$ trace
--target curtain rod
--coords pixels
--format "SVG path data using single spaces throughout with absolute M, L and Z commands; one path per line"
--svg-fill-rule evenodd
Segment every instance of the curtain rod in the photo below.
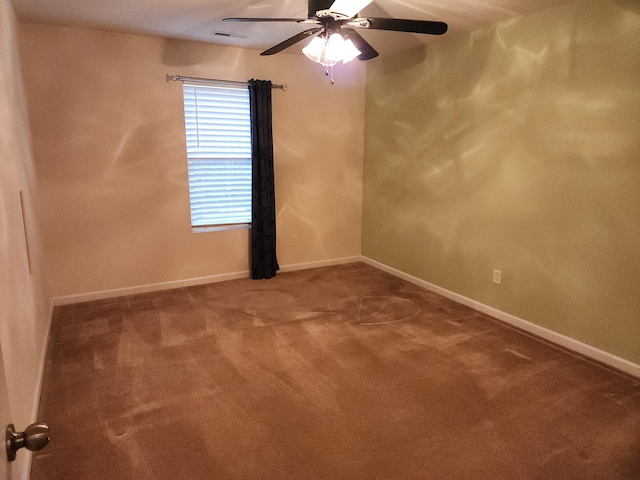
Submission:
M 248 86 L 248 82 L 244 82 L 212 79 L 195 77 L 182 76 L 178 75 L 172 75 L 166 74 L 167 83 L 169 81 L 195 82 L 221 85 L 238 86 Z M 272 84 L 272 89 L 280 89 L 286 91 L 288 86 L 285 84 Z

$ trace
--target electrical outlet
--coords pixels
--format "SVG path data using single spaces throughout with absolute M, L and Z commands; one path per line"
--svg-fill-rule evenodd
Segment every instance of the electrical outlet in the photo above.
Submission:
M 500 285 L 501 283 L 501 276 L 502 272 L 499 270 L 494 269 L 493 272 L 493 283 L 497 285 Z
M 298 244 L 298 236 L 296 235 L 292 235 L 291 238 L 291 246 L 297 246 Z

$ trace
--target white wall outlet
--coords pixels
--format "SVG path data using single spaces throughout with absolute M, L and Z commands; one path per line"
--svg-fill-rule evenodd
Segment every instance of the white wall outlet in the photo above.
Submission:
M 296 235 L 292 235 L 291 238 L 291 246 L 297 246 L 298 244 L 298 236 Z
M 499 270 L 494 269 L 493 272 L 493 283 L 497 285 L 500 285 L 501 283 L 501 278 L 502 272 Z

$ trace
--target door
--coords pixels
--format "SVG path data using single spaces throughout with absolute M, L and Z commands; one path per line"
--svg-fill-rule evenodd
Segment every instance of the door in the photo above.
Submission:
M 5 371 L 1 345 L 0 346 L 0 424 L 2 438 L 4 441 L 5 429 L 9 423 L 12 423 L 11 417 Z M 2 448 L 2 452 L 0 452 L 0 480 L 11 480 L 11 464 L 8 462 L 5 448 Z

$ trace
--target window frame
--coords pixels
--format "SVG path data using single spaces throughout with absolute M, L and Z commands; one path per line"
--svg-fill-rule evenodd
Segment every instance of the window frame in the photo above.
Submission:
M 190 221 L 192 233 L 251 228 L 251 178 L 252 174 L 251 117 L 249 98 L 249 88 L 246 83 L 226 82 L 211 82 L 183 81 L 183 99 L 186 155 L 187 159 L 190 211 Z M 205 172 L 219 168 L 222 175 L 228 175 L 228 184 L 215 178 L 217 174 Z M 216 214 L 230 221 L 210 221 Z M 230 208 L 226 212 L 223 205 L 227 202 L 231 202 Z M 210 215 L 207 221 L 197 221 L 204 215 Z M 239 205 L 232 205 L 237 200 Z

